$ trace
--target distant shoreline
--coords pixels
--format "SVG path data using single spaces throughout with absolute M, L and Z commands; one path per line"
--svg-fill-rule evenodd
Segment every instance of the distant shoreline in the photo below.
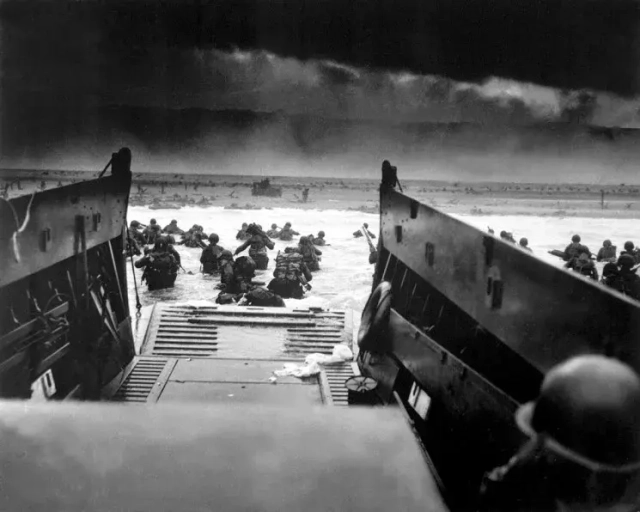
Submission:
M 234 209 L 285 208 L 358 211 L 369 213 L 378 213 L 378 181 L 359 178 L 330 178 L 288 177 L 271 179 L 271 184 L 281 189 L 281 197 L 253 196 L 251 184 L 263 178 L 254 176 L 224 176 L 224 181 L 213 175 L 170 175 L 171 179 L 162 180 L 160 175 L 146 175 L 134 174 L 130 205 L 169 209 L 188 206 L 208 207 L 212 206 Z M 640 218 L 640 187 L 627 184 L 601 186 L 597 185 L 469 182 L 456 182 L 401 180 L 404 192 L 446 213 L 465 215 L 508 215 L 591 218 Z M 7 187 L 8 197 L 30 194 L 35 190 L 46 189 L 97 177 L 97 173 L 78 171 L 29 171 L 19 175 L 19 191 L 17 178 L 5 170 L 0 170 L 0 185 L 3 193 L 6 185 L 12 183 L 14 188 Z M 303 190 L 309 188 L 308 202 L 303 202 Z M 604 189 L 604 202 L 600 191 Z

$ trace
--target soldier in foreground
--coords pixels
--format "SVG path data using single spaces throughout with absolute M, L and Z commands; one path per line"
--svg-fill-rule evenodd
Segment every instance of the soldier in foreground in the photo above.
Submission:
M 544 379 L 538 399 L 520 407 L 516 414 L 517 426 L 530 439 L 505 466 L 495 469 L 486 475 L 482 484 L 479 508 L 481 512 L 554 511 L 637 511 L 640 493 L 640 378 L 630 367 L 616 360 L 597 355 L 583 355 L 571 359 L 552 368 Z
M 312 286 L 308 283 L 312 279 L 312 275 L 303 260 L 301 255 L 297 252 L 280 253 L 276 259 L 276 268 L 274 272 L 274 279 L 268 284 L 267 288 L 274 293 L 284 298 L 290 298 L 299 299 L 303 298 L 305 290 L 310 290 Z
M 174 256 L 168 252 L 168 245 L 166 239 L 160 238 L 155 243 L 153 250 L 135 263 L 136 268 L 144 268 L 142 279 L 143 283 L 146 279 L 149 291 L 165 288 L 173 287 L 176 279 L 179 266 Z

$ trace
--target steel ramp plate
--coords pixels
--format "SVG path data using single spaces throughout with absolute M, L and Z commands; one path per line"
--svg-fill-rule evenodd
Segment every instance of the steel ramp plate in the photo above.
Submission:
M 203 303 L 196 306 L 188 303 L 158 303 L 154 308 L 141 352 L 145 355 L 157 355 L 169 357 L 252 357 L 299 360 L 310 353 L 332 354 L 334 344 L 345 343 L 351 347 L 351 316 L 340 310 L 327 310 L 284 308 L 266 308 L 218 305 L 213 303 Z
M 293 406 L 326 404 L 331 405 L 347 405 L 347 396 L 343 384 L 354 372 L 355 362 L 328 366 L 319 375 L 304 380 L 293 377 L 278 377 L 275 383 L 271 379 L 274 371 L 283 369 L 285 363 L 302 363 L 309 353 L 331 354 L 336 344 L 343 343 L 351 348 L 351 315 L 341 311 L 332 310 L 222 306 L 211 303 L 197 306 L 181 303 L 155 304 L 142 348 L 142 356 L 136 358 L 121 376 L 108 386 L 105 396 L 117 401 L 146 403 L 151 402 L 185 402 L 189 401 L 288 405 Z

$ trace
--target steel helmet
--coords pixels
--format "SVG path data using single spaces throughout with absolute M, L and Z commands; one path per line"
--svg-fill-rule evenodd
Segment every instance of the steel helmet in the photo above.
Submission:
M 543 434 L 553 439 L 559 447 L 560 454 L 577 462 L 589 461 L 596 464 L 618 467 L 640 463 L 640 379 L 633 369 L 617 360 L 598 355 L 581 355 L 573 358 L 552 368 L 545 376 L 538 399 L 522 406 L 517 413 L 517 422 L 522 431 L 529 436 Z
M 612 245 L 612 243 L 609 239 L 605 239 L 607 240 L 604 240 L 603 245 L 604 247 L 608 247 Z
M 620 267 L 625 268 L 630 268 L 634 266 L 635 265 L 635 261 L 633 257 L 631 255 L 627 254 L 622 254 L 618 259 L 617 263 Z
M 572 237 L 572 242 L 579 243 L 581 241 L 581 237 L 577 234 Z
M 277 229 L 277 224 L 273 223 L 271 226 L 272 229 Z
M 224 260 L 231 260 L 233 259 L 233 255 L 230 250 L 223 250 L 218 258 L 220 260 L 226 259 Z
M 368 223 L 365 223 L 363 224 L 365 228 L 368 228 L 368 226 L 369 228 Z
M 219 239 L 219 237 L 217 234 L 213 233 L 211 233 L 208 238 L 211 243 L 218 243 Z
M 323 237 L 325 236 L 325 232 L 323 231 L 319 231 L 318 233 L 318 237 L 322 238 Z
M 305 236 L 301 236 L 299 240 L 299 244 L 304 244 L 308 242 L 308 238 Z
M 519 244 L 523 246 L 527 246 L 528 244 L 528 239 L 523 237 L 523 238 L 520 239 Z
M 624 249 L 628 251 L 632 251 L 635 247 L 633 242 L 631 241 L 626 241 L 624 245 Z
M 177 220 L 173 219 L 174 220 L 171 220 L 170 224 L 177 224 Z
M 156 219 L 152 218 L 150 221 L 150 224 L 156 224 Z
M 167 243 L 170 244 L 175 244 L 175 238 L 171 235 L 167 235 L 166 238 Z
M 135 228 L 139 227 L 140 225 L 139 221 L 135 220 L 132 220 L 130 224 L 130 227 Z

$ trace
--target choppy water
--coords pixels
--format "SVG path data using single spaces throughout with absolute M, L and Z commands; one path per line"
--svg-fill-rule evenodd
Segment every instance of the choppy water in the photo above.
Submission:
M 187 229 L 195 223 L 202 225 L 207 233 L 216 232 L 220 237 L 220 245 L 233 251 L 241 243 L 234 238 L 243 222 L 258 222 L 267 230 L 273 222 L 281 226 L 288 221 L 303 235 L 325 230 L 327 243 L 332 246 L 322 247 L 321 271 L 314 273 L 311 290 L 303 301 L 286 300 L 288 305 L 354 309 L 361 312 L 370 291 L 373 268 L 368 262 L 369 248 L 364 238 L 354 239 L 352 233 L 364 222 L 368 223 L 372 232 L 377 233 L 379 229 L 379 219 L 377 215 L 335 210 L 303 210 L 278 208 L 270 210 L 226 210 L 222 208 L 186 208 L 179 210 L 151 210 L 145 207 L 130 207 L 128 221 L 135 219 L 145 223 L 154 217 L 162 227 L 175 218 L 181 228 Z M 638 222 L 633 219 L 587 219 L 522 216 L 456 216 L 466 222 L 484 230 L 490 225 L 498 234 L 503 229 L 512 232 L 516 238 L 526 236 L 535 255 L 556 265 L 562 265 L 559 259 L 547 254 L 548 250 L 565 248 L 573 234 L 580 233 L 583 243 L 596 252 L 605 238 L 610 238 L 620 251 L 626 239 L 634 240 Z M 182 265 L 191 275 L 181 271 L 173 289 L 148 292 L 145 285 L 140 290 L 140 298 L 143 305 L 149 305 L 157 301 L 214 300 L 219 292 L 213 286 L 219 282 L 219 278 L 200 275 L 200 249 L 177 246 L 182 258 Z M 270 252 L 269 268 L 265 271 L 258 271 L 257 280 L 268 282 L 272 276 L 277 251 L 296 242 L 276 241 L 276 249 Z M 134 287 L 129 267 L 129 297 L 131 308 L 135 305 Z M 136 269 L 136 279 L 140 285 L 141 269 Z

